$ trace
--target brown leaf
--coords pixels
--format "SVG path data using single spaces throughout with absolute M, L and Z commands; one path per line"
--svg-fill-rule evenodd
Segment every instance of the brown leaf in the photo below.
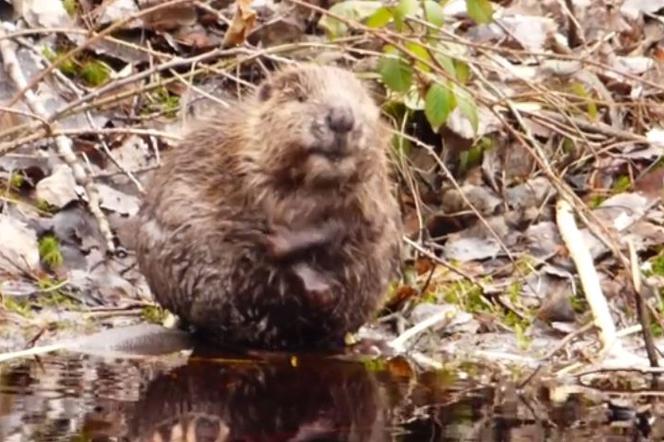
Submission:
M 162 8 L 143 16 L 143 20 L 147 28 L 162 31 L 174 30 L 184 26 L 189 26 L 194 24 L 197 19 L 197 14 L 194 5 L 187 3 Z M 165 0 L 139 0 L 139 7 L 143 10 L 157 5 Z
M 237 0 L 235 13 L 231 23 L 224 37 L 223 46 L 226 47 L 242 44 L 254 27 L 256 22 L 256 13 L 251 8 L 251 0 Z

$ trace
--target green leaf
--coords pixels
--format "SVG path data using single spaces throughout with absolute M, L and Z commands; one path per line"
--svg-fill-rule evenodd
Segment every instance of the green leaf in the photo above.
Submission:
M 444 10 L 442 6 L 438 3 L 434 1 L 430 0 L 425 0 L 424 4 L 424 8 L 426 21 L 433 25 L 437 27 L 442 27 L 444 23 Z
M 401 31 L 403 28 L 404 21 L 407 16 L 413 14 L 417 11 L 418 7 L 418 0 L 400 0 L 396 7 L 395 6 L 393 17 L 394 15 L 395 26 L 398 31 Z
M 373 28 L 381 28 L 385 26 L 393 20 L 393 14 L 391 9 L 387 7 L 382 7 L 378 9 L 367 19 L 365 23 L 368 27 Z
M 382 1 L 356 0 L 350 0 L 343 2 L 337 3 L 330 8 L 330 12 L 341 17 L 349 20 L 361 22 L 376 12 L 379 8 L 383 7 Z M 325 30 L 329 38 L 336 38 L 344 35 L 348 32 L 348 28 L 346 24 L 336 19 L 326 15 L 319 22 L 319 26 Z
M 415 62 L 418 69 L 427 72 L 431 70 L 428 64 L 429 62 L 430 64 L 432 60 L 428 50 L 423 46 L 419 43 L 410 41 L 404 45 L 416 58 Z M 422 61 L 427 62 L 423 63 Z
M 469 16 L 478 24 L 485 24 L 491 22 L 493 17 L 493 9 L 491 4 L 489 0 L 466 0 L 467 11 Z
M 461 112 L 469 121 L 475 133 L 477 133 L 479 126 L 479 119 L 477 106 L 474 100 L 466 91 L 456 87 L 455 93 L 457 104 Z
M 456 78 L 456 70 L 454 60 L 450 57 L 437 52 L 435 52 L 434 55 L 437 61 L 450 76 Z
M 454 95 L 450 88 L 435 83 L 430 86 L 425 98 L 425 115 L 434 130 L 437 130 L 447 119 L 450 113 L 456 105 L 456 100 Z
M 413 73 L 411 68 L 402 58 L 384 57 L 381 61 L 379 69 L 383 82 L 392 90 L 396 92 L 405 92 L 411 87 Z
M 459 60 L 454 60 L 455 73 L 455 77 L 462 83 L 467 84 L 470 79 L 471 73 L 470 68 L 467 63 Z
M 403 19 L 409 15 L 413 14 L 417 11 L 419 6 L 417 0 L 400 0 L 395 9 L 395 15 L 396 15 Z

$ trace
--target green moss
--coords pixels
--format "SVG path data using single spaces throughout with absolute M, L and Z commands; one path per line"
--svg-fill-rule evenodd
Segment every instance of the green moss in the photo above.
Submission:
M 442 288 L 441 298 L 448 303 L 458 305 L 467 311 L 474 313 L 481 312 L 492 311 L 492 305 L 484 298 L 482 289 L 480 286 L 464 280 L 455 282 Z
M 387 362 L 384 358 L 380 358 L 362 357 L 361 361 L 367 371 L 372 372 L 384 372 L 387 368 Z
M 110 78 L 111 69 L 103 62 L 96 60 L 91 60 L 84 63 L 80 71 L 81 78 L 90 86 L 94 87 L 102 85 L 107 82 Z
M 628 175 L 623 175 L 618 177 L 613 184 L 612 189 L 612 194 L 618 194 L 630 190 L 632 184 L 630 179 Z
M 520 281 L 515 281 L 510 284 L 506 290 L 506 294 L 508 298 L 512 304 L 518 304 L 520 297 L 523 287 L 523 283 Z
M 650 261 L 652 274 L 659 276 L 664 276 L 664 254 L 660 254 L 660 255 L 653 257 Z
M 599 207 L 602 203 L 602 202 L 606 200 L 606 196 L 597 194 L 592 196 L 591 197 L 589 203 L 588 203 L 590 208 L 593 209 Z
M 588 310 L 588 306 L 587 301 L 583 293 L 577 293 L 569 298 L 572 309 L 577 313 L 583 313 Z
M 33 316 L 33 312 L 30 306 L 27 302 L 20 302 L 15 299 L 11 297 L 2 297 L 2 305 L 5 310 L 13 313 L 25 318 L 29 318 Z
M 63 258 L 61 253 L 59 240 L 52 234 L 43 235 L 39 240 L 39 254 L 42 261 L 47 265 L 52 268 L 62 265 L 63 261 Z
M 58 68 L 61 72 L 69 77 L 73 77 L 78 76 L 79 68 L 75 60 L 71 58 L 67 58 L 59 62 Z M 44 47 L 42 51 L 42 55 L 48 60 L 52 63 L 54 62 L 61 56 L 63 52 L 56 52 L 52 51 L 49 47 Z
M 37 305 L 41 306 L 56 307 L 65 310 L 73 310 L 77 307 L 78 303 L 72 296 L 67 293 L 67 281 L 59 281 L 48 276 L 42 278 L 37 281 L 37 285 L 41 292 L 37 301 Z
M 167 311 L 158 306 L 147 306 L 142 309 L 141 313 L 141 317 L 147 322 L 158 324 L 162 324 L 166 317 L 168 313 Z
M 10 177 L 9 182 L 10 189 L 17 190 L 21 188 L 25 182 L 25 177 L 20 173 L 12 173 Z
M 62 0 L 63 6 L 65 10 L 70 17 L 75 17 L 78 11 L 78 5 L 79 7 L 77 0 Z
M 180 96 L 172 94 L 164 87 L 156 88 L 156 91 L 149 96 L 150 100 L 142 110 L 142 114 L 149 114 L 155 112 L 159 112 L 168 117 L 175 118 L 180 107 Z

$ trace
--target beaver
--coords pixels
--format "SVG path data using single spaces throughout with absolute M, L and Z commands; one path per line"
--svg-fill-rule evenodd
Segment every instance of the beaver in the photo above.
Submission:
M 302 64 L 281 69 L 262 82 L 253 94 L 228 109 L 216 111 L 194 123 L 180 145 L 168 152 L 153 177 L 140 211 L 136 250 L 138 263 L 158 303 L 169 310 L 206 339 L 227 348 L 284 349 L 330 348 L 342 346 L 345 334 L 357 330 L 379 308 L 391 280 L 398 273 L 402 225 L 399 208 L 390 176 L 388 127 L 365 86 L 351 72 L 341 68 Z

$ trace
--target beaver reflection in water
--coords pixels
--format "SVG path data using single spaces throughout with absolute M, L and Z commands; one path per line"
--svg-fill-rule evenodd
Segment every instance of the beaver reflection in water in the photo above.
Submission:
M 376 311 L 398 266 L 401 232 L 399 210 L 388 175 L 388 130 L 366 89 L 350 72 L 337 68 L 308 65 L 286 68 L 262 83 L 255 94 L 232 108 L 198 122 L 177 148 L 168 153 L 152 180 L 141 213 L 137 248 L 138 262 L 158 302 L 211 341 L 224 346 L 270 349 L 297 349 L 341 346 L 345 333 L 355 331 Z

